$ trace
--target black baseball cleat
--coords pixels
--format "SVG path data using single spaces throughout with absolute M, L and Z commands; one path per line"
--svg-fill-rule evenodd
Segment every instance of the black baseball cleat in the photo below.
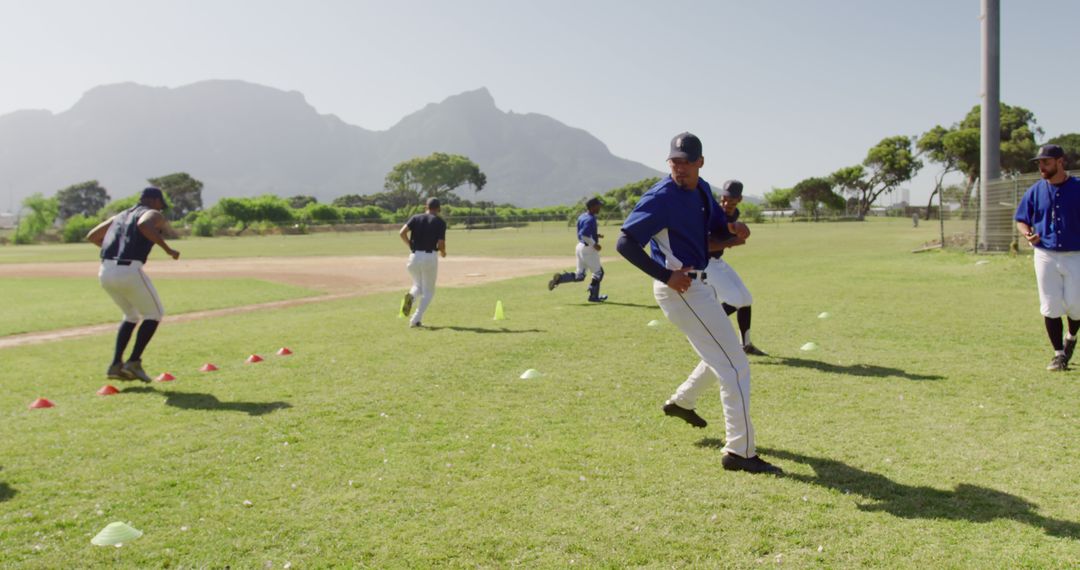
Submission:
M 107 371 L 107 378 L 117 380 L 134 380 L 135 378 L 132 374 L 123 369 L 121 362 L 110 365 Z
M 1064 371 L 1068 370 L 1068 363 L 1065 355 L 1063 354 L 1061 355 L 1055 355 L 1051 361 L 1046 368 L 1049 371 Z
M 151 379 L 141 366 L 141 360 L 129 360 L 122 365 L 122 372 L 130 375 L 132 379 L 136 379 L 142 382 L 147 383 L 151 382 Z
M 763 351 L 759 349 L 751 343 L 749 343 L 743 346 L 744 351 L 747 355 L 762 356 L 768 356 L 768 354 Z
M 730 453 L 726 453 L 722 458 L 722 466 L 724 470 L 733 471 L 743 471 L 754 474 L 767 474 L 780 475 L 784 473 L 782 469 L 763 460 L 757 455 L 750 458 L 746 458 Z
M 692 409 L 685 409 L 673 403 L 669 403 L 664 405 L 662 409 L 665 415 L 680 418 L 692 426 L 698 428 L 705 428 L 708 424 L 706 420 L 701 417 Z
M 559 285 L 560 281 L 561 273 L 555 273 L 551 280 L 548 283 L 548 287 L 549 291 L 553 290 Z
M 600 303 L 604 302 L 608 299 L 608 295 L 601 295 L 597 297 L 592 297 L 588 298 L 588 301 L 591 302 L 596 303 Z
M 1066 367 L 1070 363 L 1077 343 L 1077 338 L 1070 339 L 1066 338 L 1064 341 L 1064 353 Z
M 406 316 L 410 314 L 414 300 L 414 296 L 410 293 L 406 293 L 403 299 L 403 303 L 401 311 Z
M 415 323 L 410 323 L 410 328 L 422 328 L 424 327 L 422 323 L 421 322 L 417 322 Z

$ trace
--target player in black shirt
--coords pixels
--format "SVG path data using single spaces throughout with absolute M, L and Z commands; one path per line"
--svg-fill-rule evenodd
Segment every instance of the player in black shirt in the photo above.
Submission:
M 441 204 L 437 198 L 430 198 L 426 205 L 426 213 L 412 216 L 401 229 L 399 233 L 402 241 L 412 250 L 406 266 L 413 280 L 413 287 L 405 294 L 402 306 L 402 312 L 407 315 L 411 310 L 414 300 L 419 297 L 420 301 L 416 311 L 410 318 L 410 327 L 421 327 L 424 314 L 434 296 L 438 265 L 437 251 L 440 257 L 446 257 L 445 241 L 446 223 L 439 215 Z

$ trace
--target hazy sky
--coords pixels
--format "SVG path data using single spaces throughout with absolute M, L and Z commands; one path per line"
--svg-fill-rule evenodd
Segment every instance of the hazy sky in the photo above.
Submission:
M 396 0 L 392 1 L 158 0 L 0 1 L 0 114 L 31 108 L 63 112 L 95 85 L 128 81 L 171 88 L 206 79 L 238 79 L 303 93 L 317 110 L 369 129 L 387 129 L 407 114 L 459 92 L 487 86 L 500 109 L 545 114 L 598 136 L 616 154 L 663 170 L 669 138 L 688 129 L 703 139 L 707 179 L 741 178 L 752 195 L 862 161 L 868 148 L 890 134 L 916 135 L 937 124 L 952 125 L 980 100 L 980 0 L 726 0 L 678 2 L 615 0 Z M 1069 65 L 1080 51 L 1080 0 L 1002 1 L 1001 100 L 1031 109 L 1048 137 L 1080 130 L 1080 71 Z M 910 187 L 913 201 L 925 200 L 935 167 L 929 165 Z

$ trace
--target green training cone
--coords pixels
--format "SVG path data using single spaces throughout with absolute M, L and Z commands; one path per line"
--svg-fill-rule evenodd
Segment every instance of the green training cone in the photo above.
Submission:
M 122 522 L 114 522 L 109 524 L 90 540 L 92 544 L 100 546 L 120 546 L 142 536 L 142 532 Z
M 816 343 L 812 342 L 808 342 L 806 343 L 800 347 L 800 350 L 805 351 L 811 351 L 815 350 L 819 347 Z
M 405 307 L 405 299 L 403 298 L 400 305 L 398 317 L 399 319 L 403 318 L 407 318 L 407 316 L 404 309 Z
M 503 305 L 501 300 L 498 300 L 496 304 L 493 320 L 505 320 L 506 318 L 504 311 Z

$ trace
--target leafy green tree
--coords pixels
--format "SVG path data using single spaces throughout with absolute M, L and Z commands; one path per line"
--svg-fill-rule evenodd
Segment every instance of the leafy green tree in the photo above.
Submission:
M 58 203 L 59 210 L 58 215 L 60 219 L 66 220 L 77 214 L 85 216 L 93 215 L 111 200 L 107 192 L 95 179 L 70 186 L 58 191 L 55 196 Z
M 149 183 L 160 188 L 167 197 L 172 206 L 164 213 L 169 220 L 178 220 L 185 217 L 191 212 L 201 210 L 203 206 L 201 194 L 204 184 L 183 171 L 159 177 L 148 179 Z
M 794 188 L 774 188 L 769 192 L 764 193 L 765 202 L 770 208 L 779 209 L 787 209 L 791 208 L 791 203 L 794 197 Z
M 926 156 L 931 162 L 939 165 L 941 169 L 935 177 L 935 186 L 929 197 L 925 217 L 929 219 L 931 210 L 935 196 L 942 191 L 944 179 L 951 173 L 960 171 L 963 167 L 962 157 L 969 157 L 973 154 L 978 156 L 980 144 L 978 129 L 961 129 L 957 128 L 947 129 L 938 125 L 922 135 L 915 144 L 919 153 Z
M 1066 156 L 1066 168 L 1076 168 L 1080 167 L 1080 133 L 1068 133 L 1051 138 L 1047 142 L 1050 144 L 1055 144 L 1061 146 L 1065 152 Z
M 844 209 L 844 199 L 833 191 L 833 184 L 829 179 L 816 177 L 812 177 L 801 181 L 792 188 L 792 195 L 799 199 L 801 207 L 808 215 L 812 215 L 815 220 L 819 219 L 820 209 L 824 207 L 830 210 Z
M 343 219 L 343 214 L 339 208 L 332 205 L 320 204 L 309 204 L 301 213 L 301 219 L 327 224 L 340 223 Z
M 316 197 L 308 195 L 297 195 L 287 198 L 290 206 L 295 209 L 301 209 L 310 204 L 317 204 L 318 202 Z
M 270 195 L 264 195 L 254 198 L 222 198 L 214 208 L 219 213 L 232 218 L 241 226 L 238 233 L 242 233 L 256 222 L 285 223 L 293 221 L 293 212 L 288 202 L 278 196 Z
M 901 184 L 912 179 L 924 164 L 913 153 L 911 138 L 904 136 L 893 136 L 885 138 L 869 150 L 862 164 L 839 169 L 830 176 L 831 183 L 842 192 L 854 194 L 857 199 L 857 215 L 860 220 L 865 218 L 873 204 L 880 196 L 893 190 Z
M 624 214 L 629 212 L 636 204 L 643 194 L 658 182 L 661 179 L 657 177 L 650 177 L 610 190 L 600 197 L 604 204 L 604 210 L 610 213 L 614 213 L 619 212 Z M 587 198 L 580 200 L 580 204 L 583 205 Z
M 56 198 L 46 198 L 39 192 L 26 198 L 22 203 L 24 211 L 18 222 L 13 239 L 15 244 L 29 244 L 39 239 L 57 219 L 59 210 L 59 205 Z
M 85 238 L 86 234 L 103 220 L 95 216 L 85 216 L 82 214 L 75 214 L 66 220 L 61 232 L 62 240 L 66 243 L 77 243 L 82 242 Z
M 384 188 L 389 192 L 407 199 L 407 206 L 414 206 L 430 198 L 446 199 L 456 189 L 464 185 L 472 186 L 475 192 L 481 191 L 486 184 L 486 176 L 475 163 L 464 156 L 436 152 L 429 156 L 414 158 L 397 164 L 385 178 Z

